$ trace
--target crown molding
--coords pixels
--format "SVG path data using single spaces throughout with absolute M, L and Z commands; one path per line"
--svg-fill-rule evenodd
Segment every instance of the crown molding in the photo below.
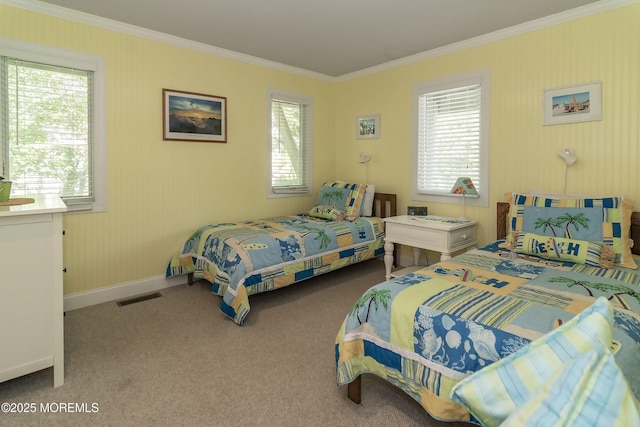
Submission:
M 197 42 L 155 31 L 58 6 L 36 0 L 0 0 L 0 5 L 6 5 L 77 22 L 151 40 L 247 63 L 259 66 L 328 82 L 341 82 L 419 62 L 455 52 L 568 22 L 574 20 L 634 4 L 640 2 L 640 0 L 603 0 L 580 7 L 556 14 L 441 47 L 340 76 L 334 77 L 288 65 L 202 43 Z
M 84 24 L 167 44 L 218 56 L 276 70 L 330 82 L 334 80 L 334 77 L 300 68 L 291 66 L 257 57 L 174 36 L 168 34 L 105 18 L 35 0 L 0 0 L 0 6 L 2 4 Z
M 336 83 L 412 64 L 459 51 L 539 30 L 593 15 L 638 3 L 640 0 L 602 0 L 587 5 L 507 28 L 427 51 L 412 55 L 382 64 L 340 76 L 335 78 Z

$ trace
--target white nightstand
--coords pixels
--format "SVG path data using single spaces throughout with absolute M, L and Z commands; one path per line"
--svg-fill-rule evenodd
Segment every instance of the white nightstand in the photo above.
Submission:
M 385 252 L 384 256 L 386 279 L 392 278 L 391 270 L 394 258 L 393 256 L 394 244 L 401 244 L 413 247 L 414 257 L 414 264 L 418 264 L 420 250 L 424 249 L 441 252 L 441 260 L 450 259 L 452 253 L 476 245 L 476 229 L 477 221 L 463 221 L 452 218 L 433 216 L 413 216 L 403 215 L 385 218 Z

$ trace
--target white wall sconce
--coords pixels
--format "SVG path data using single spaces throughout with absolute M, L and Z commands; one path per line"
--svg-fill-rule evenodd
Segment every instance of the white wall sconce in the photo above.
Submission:
M 369 162 L 371 161 L 372 157 L 370 154 L 362 153 L 362 151 L 359 155 L 359 163 L 364 166 L 365 166 L 365 183 L 368 183 L 369 179 Z
M 566 148 L 561 150 L 557 151 L 557 156 L 565 161 L 565 171 L 564 182 L 563 193 L 566 194 L 567 182 L 567 176 L 568 168 L 574 164 L 578 160 L 574 150 L 570 148 Z
M 372 156 L 368 154 L 362 153 L 360 153 L 359 158 L 359 163 L 368 163 L 372 158 Z
M 566 162 L 567 166 L 571 166 L 572 164 L 576 162 L 577 158 L 573 149 L 569 148 L 564 148 L 566 149 L 560 150 L 556 154 Z

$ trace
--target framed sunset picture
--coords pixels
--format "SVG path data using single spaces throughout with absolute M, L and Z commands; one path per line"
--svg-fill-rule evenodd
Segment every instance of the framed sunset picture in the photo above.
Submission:
M 216 96 L 197 93 L 163 89 L 163 140 L 210 142 L 218 142 L 225 143 L 227 139 L 226 118 L 226 97 Z

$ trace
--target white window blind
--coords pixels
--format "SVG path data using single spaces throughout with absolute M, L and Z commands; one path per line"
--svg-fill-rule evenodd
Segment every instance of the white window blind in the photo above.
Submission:
M 458 177 L 470 177 L 476 185 L 477 191 L 481 191 L 479 176 L 480 166 L 480 85 L 462 87 L 423 94 L 419 98 L 419 125 L 418 191 L 424 193 L 447 194 Z
M 488 69 L 460 75 L 414 84 L 414 171 L 413 194 L 416 200 L 435 201 L 449 203 L 456 202 L 450 194 L 451 189 L 459 177 L 470 177 L 479 193 L 477 197 L 470 196 L 471 204 L 482 206 L 488 204 L 488 144 L 489 74 Z
M 92 139 L 93 71 L 51 65 L 6 57 L 0 57 L 2 87 L 0 104 L 2 143 L 0 148 L 2 155 L 2 175 L 13 181 L 12 194 L 57 194 L 69 205 L 94 202 L 92 151 Z
M 272 93 L 270 97 L 271 117 L 270 152 L 271 194 L 309 194 L 311 190 L 311 107 L 310 100 L 281 93 Z

